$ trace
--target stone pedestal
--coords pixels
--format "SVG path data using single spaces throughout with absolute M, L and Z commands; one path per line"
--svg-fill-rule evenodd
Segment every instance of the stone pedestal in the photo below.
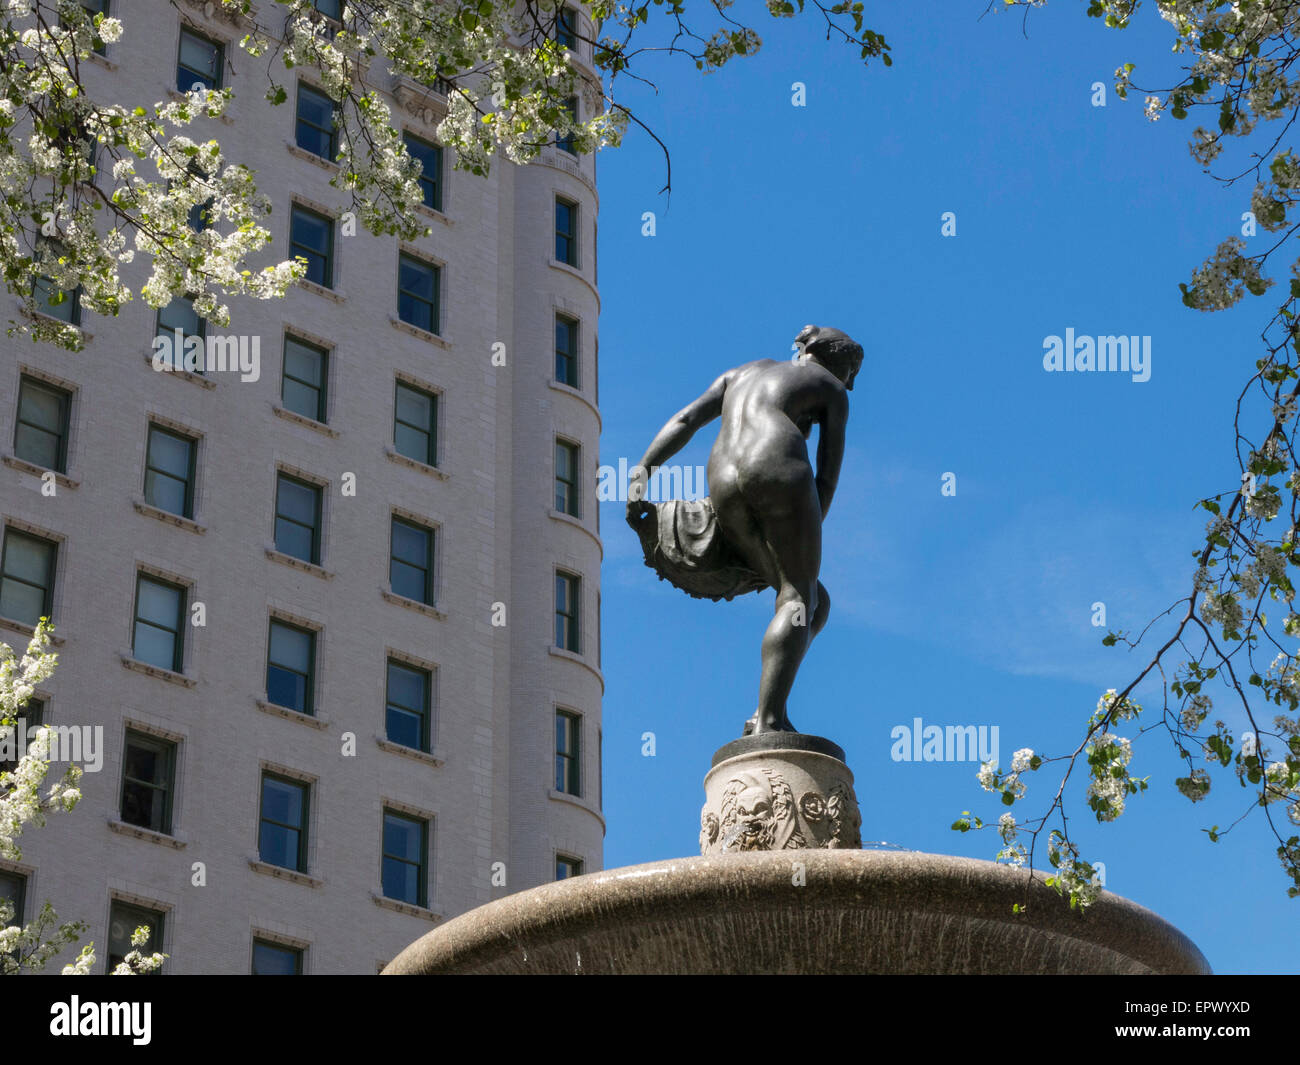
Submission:
M 701 813 L 700 851 L 702 855 L 745 851 L 811 849 L 857 849 L 861 847 L 860 818 L 850 770 L 838 745 L 821 737 L 789 732 L 749 735 L 725 745 L 716 752 L 704 781 L 706 800 Z

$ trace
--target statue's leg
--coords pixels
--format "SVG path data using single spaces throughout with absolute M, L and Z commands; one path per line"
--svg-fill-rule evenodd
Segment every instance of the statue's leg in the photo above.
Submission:
M 816 637 L 824 627 L 828 618 L 830 606 L 830 597 L 824 585 L 819 581 L 817 585 L 817 605 L 813 615 L 812 628 L 812 637 Z
M 806 485 L 792 491 L 783 499 L 788 509 L 760 515 L 759 520 L 764 539 L 776 560 L 781 580 L 777 593 L 774 616 L 763 638 L 758 724 L 755 731 L 795 731 L 787 715 L 787 700 L 800 664 L 815 633 L 825 622 L 825 611 L 819 603 L 819 593 L 823 590 L 817 578 L 821 559 L 821 510 L 813 481 L 809 476 Z

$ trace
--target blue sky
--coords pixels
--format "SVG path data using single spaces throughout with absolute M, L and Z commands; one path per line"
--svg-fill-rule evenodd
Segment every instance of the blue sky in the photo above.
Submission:
M 1144 118 L 1140 93 L 1119 101 L 1110 86 L 1121 62 L 1168 63 L 1168 28 L 1146 9 L 1130 31 L 1112 32 L 1065 1 L 1032 13 L 1025 38 L 1019 13 L 981 15 L 983 0 L 947 0 L 924 8 L 869 4 L 869 23 L 893 44 L 894 67 L 861 67 L 850 49 L 825 40 L 812 14 L 780 24 L 762 17 L 763 51 L 706 78 L 685 63 L 648 66 L 661 92 L 625 85 L 620 92 L 672 150 L 672 200 L 666 199 L 661 151 L 640 132 L 600 158 L 602 463 L 635 462 L 661 424 L 727 368 L 761 356 L 784 357 L 805 322 L 843 328 L 867 350 L 852 401 L 845 468 L 824 532 L 823 579 L 834 601 L 830 622 L 806 660 L 789 705 L 796 727 L 837 740 L 856 775 L 865 837 L 919 850 L 991 858 L 998 846 L 993 833 L 958 835 L 948 825 L 965 808 L 994 821 L 1002 808 L 975 783 L 975 763 L 892 762 L 890 730 L 904 723 L 998 726 L 1003 765 L 1023 745 L 1053 755 L 1075 746 L 1100 693 L 1131 681 L 1155 648 L 1103 649 L 1091 604 L 1105 602 L 1108 626 L 1136 630 L 1186 592 L 1206 517 L 1195 500 L 1234 486 L 1232 406 L 1259 353 L 1258 332 L 1274 302 L 1267 296 L 1213 316 L 1183 308 L 1177 286 L 1225 238 L 1238 232 L 1250 186 L 1226 189 L 1202 174 L 1185 150 L 1193 123 Z M 772 592 L 718 605 L 689 599 L 646 570 L 619 503 L 602 504 L 606 866 L 695 854 L 703 776 L 715 748 L 735 737 L 756 703 L 759 641 L 771 612 Z M 1087 858 L 1105 863 L 1108 888 L 1149 907 L 1191 935 L 1217 972 L 1293 972 L 1298 911 L 1258 816 L 1213 845 L 1202 829 L 1231 822 L 1249 802 L 1230 776 L 1216 774 L 1212 797 L 1194 807 L 1172 787 L 1179 764 L 1163 731 L 1136 742 L 1132 771 L 1153 781 L 1116 824 L 1097 825 L 1076 786 L 1071 827 Z M 1066 332 L 1151 336 L 1151 375 L 1045 373 L 1043 339 Z M 1059 778 L 1032 774 L 1025 814 L 1040 813 Z M 704 464 L 717 426 L 705 428 L 677 461 Z M 957 236 L 940 236 L 944 211 L 956 212 Z M 805 82 L 807 107 L 791 106 L 794 81 Z M 1107 107 L 1090 104 L 1095 81 L 1106 83 Z M 1160 690 L 1148 684 L 1138 699 L 1155 711 Z M 656 235 L 641 236 L 644 211 L 656 212 Z M 943 473 L 956 474 L 956 496 L 940 495 Z M 655 733 L 656 756 L 642 756 L 642 733 Z

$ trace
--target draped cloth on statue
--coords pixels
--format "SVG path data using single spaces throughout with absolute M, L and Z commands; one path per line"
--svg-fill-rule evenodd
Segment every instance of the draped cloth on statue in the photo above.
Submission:
M 665 580 L 694 597 L 726 600 L 768 587 L 767 582 L 749 567 L 722 535 L 711 500 L 706 497 L 698 500 L 675 500 L 644 504 L 645 509 L 633 525 L 640 539 L 646 564 Z

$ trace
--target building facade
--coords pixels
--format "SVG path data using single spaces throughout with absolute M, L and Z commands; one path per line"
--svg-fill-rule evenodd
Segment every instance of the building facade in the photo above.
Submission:
M 0 863 L 0 891 L 20 901 L 19 924 L 50 898 L 62 918 L 87 920 L 101 970 L 122 954 L 132 926 L 149 922 L 169 973 L 371 972 L 443 920 L 513 891 L 601 867 L 599 537 L 593 482 L 598 456 L 595 161 L 557 144 L 526 168 L 498 160 L 487 179 L 456 171 L 434 138 L 445 100 L 410 84 L 388 83 L 395 115 L 424 165 L 429 236 L 409 244 L 350 226 L 335 188 L 328 101 L 304 72 L 281 108 L 264 103 L 265 67 L 237 47 L 245 28 L 209 5 L 184 2 L 122 12 L 125 33 L 84 75 L 99 97 L 145 107 L 196 80 L 235 88 L 228 116 L 212 126 L 229 160 L 246 162 L 273 203 L 274 258 L 303 255 L 310 277 L 279 301 L 235 300 L 229 327 L 207 327 L 179 300 L 159 313 L 137 298 L 112 319 L 80 314 L 74 298 L 48 301 L 49 314 L 76 320 L 88 341 L 78 354 L 20 338 L 0 339 L 0 639 L 20 649 L 41 613 L 55 622 L 60 664 L 28 716 L 103 738 L 98 771 L 85 772 L 81 804 L 22 837 L 23 861 Z M 190 343 L 206 361 L 175 364 L 156 338 Z M 144 262 L 126 267 L 134 288 L 147 276 Z

